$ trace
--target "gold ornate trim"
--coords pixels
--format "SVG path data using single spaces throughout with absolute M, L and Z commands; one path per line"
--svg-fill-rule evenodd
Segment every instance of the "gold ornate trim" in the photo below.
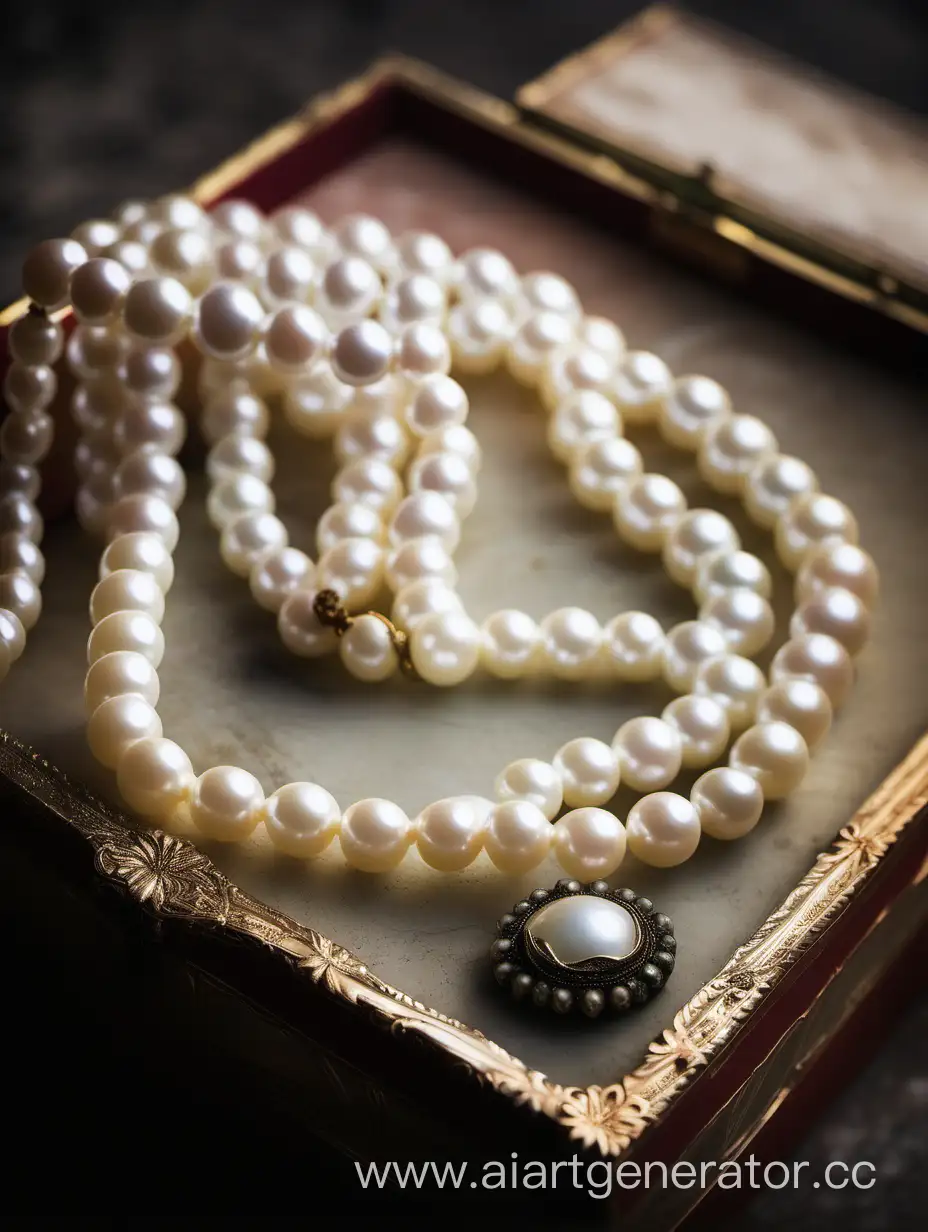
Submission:
M 558 1123 L 574 1139 L 606 1155 L 619 1155 L 661 1116 L 699 1070 L 720 1051 L 843 907 L 861 888 L 908 823 L 928 804 L 928 735 L 922 740 L 841 832 L 831 849 L 819 856 L 809 872 L 754 935 L 678 1013 L 632 1072 L 613 1085 L 578 1087 L 558 1085 L 512 1056 L 480 1032 L 427 1006 L 378 978 L 358 957 L 315 930 L 303 926 L 236 887 L 191 843 L 158 830 L 136 831 L 122 817 L 9 734 L 0 731 L 0 772 L 68 823 L 90 842 L 98 871 L 154 915 L 225 929 L 261 942 L 287 958 L 330 996 L 375 1010 L 394 1030 L 416 1034 L 503 1094 Z

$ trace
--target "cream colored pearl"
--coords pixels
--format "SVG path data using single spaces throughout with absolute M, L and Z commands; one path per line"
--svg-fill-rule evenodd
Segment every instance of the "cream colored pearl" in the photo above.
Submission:
M 158 495 L 139 494 L 118 498 L 107 512 L 106 519 L 107 534 L 109 541 L 127 533 L 141 532 L 156 534 L 163 539 L 168 550 L 173 551 L 179 539 L 179 526 L 176 515 L 169 504 Z
M 820 742 L 830 729 L 832 721 L 832 706 L 826 693 L 812 680 L 796 678 L 782 679 L 762 693 L 758 701 L 756 715 L 758 723 L 777 721 L 785 722 L 799 731 L 811 751 Z
M 296 246 L 285 246 L 271 253 L 267 260 L 261 293 L 265 302 L 275 306 L 290 304 L 305 304 L 313 294 L 319 275 L 315 262 L 305 250 Z
M 399 665 L 399 657 L 390 630 L 381 618 L 373 614 L 363 614 L 354 618 L 352 623 L 339 640 L 339 653 L 343 664 L 353 677 L 366 682 L 379 682 L 394 674 Z
M 510 372 L 518 381 L 529 386 L 537 384 L 550 357 L 554 352 L 570 343 L 574 338 L 575 324 L 572 318 L 555 312 L 537 312 L 527 317 L 516 331 L 509 344 L 506 355 L 506 363 Z
M 387 584 L 395 593 L 413 582 L 426 579 L 437 580 L 454 587 L 457 580 L 457 569 L 442 541 L 432 535 L 419 539 L 409 540 L 389 555 L 386 562 L 385 573 Z
M 245 770 L 235 766 L 222 765 L 211 768 L 199 776 L 191 793 L 189 805 L 191 818 L 198 830 L 207 837 L 219 841 L 241 841 L 252 833 L 260 820 L 265 802 L 264 791 L 256 778 Z
M 182 194 L 169 194 L 160 198 L 153 203 L 150 210 L 150 217 L 168 228 L 208 232 L 211 226 L 211 221 L 199 204 L 190 197 Z
M 543 662 L 547 670 L 560 679 L 578 680 L 595 673 L 603 643 L 604 631 L 592 613 L 578 607 L 564 607 L 550 613 L 540 622 Z
M 0 608 L 0 643 L 4 648 L 10 663 L 15 662 L 21 655 L 26 645 L 26 630 L 18 615 L 10 609 Z
M 714 762 L 722 753 L 728 742 L 730 731 L 729 721 L 726 711 L 716 698 L 696 694 L 687 694 L 675 699 L 666 706 L 661 718 L 678 732 L 681 742 L 683 766 L 687 768 L 702 768 Z
M 248 513 L 272 513 L 275 507 L 275 501 L 272 491 L 266 483 L 249 474 L 238 473 L 222 480 L 212 488 L 207 499 L 207 513 L 210 521 L 217 530 L 223 529 L 241 515 Z
M 144 816 L 166 821 L 178 806 L 188 799 L 197 781 L 188 756 L 175 742 L 161 737 L 149 737 L 137 740 L 122 753 L 116 766 L 117 784 L 121 795 L 130 808 Z
M 426 864 L 440 872 L 457 872 L 473 863 L 481 850 L 488 817 L 493 807 L 492 802 L 475 797 L 460 796 L 439 800 L 424 809 L 417 820 L 417 842 L 419 853 Z
M 662 561 L 669 576 L 681 586 L 691 587 L 694 583 L 698 569 L 703 559 L 711 553 L 724 551 L 733 552 L 740 548 L 740 537 L 729 519 L 712 509 L 693 509 L 684 514 L 667 535 L 662 552 Z
M 87 655 L 88 663 L 92 664 L 105 655 L 117 651 L 134 651 L 146 656 L 156 669 L 160 664 L 164 653 L 164 635 L 157 621 L 143 611 L 121 609 L 110 614 L 96 624 L 89 638 Z
M 95 376 L 77 387 L 71 401 L 71 415 L 77 428 L 83 433 L 92 434 L 112 431 L 116 422 L 131 409 L 131 402 L 124 389 L 110 377 Z
M 216 485 L 238 474 L 248 474 L 268 484 L 273 477 L 275 468 L 273 456 L 263 441 L 258 438 L 236 433 L 232 433 L 218 441 L 210 450 L 206 462 L 206 472 L 212 484 Z
M 216 271 L 220 279 L 227 281 L 240 281 L 254 290 L 258 289 L 265 280 L 267 262 L 261 247 L 248 239 L 231 239 L 218 245 L 215 251 Z
M 109 471 L 92 474 L 78 489 L 75 500 L 75 510 L 78 522 L 87 533 L 95 537 L 105 536 L 115 489 L 114 476 Z
M 100 255 L 106 256 L 119 262 L 130 274 L 135 279 L 148 277 L 155 273 L 150 261 L 148 248 L 145 244 L 132 240 L 120 240 L 107 248 Z
M 673 385 L 673 378 L 669 368 L 658 356 L 645 351 L 632 351 L 621 359 L 609 386 L 609 393 L 618 406 L 626 424 L 640 424 L 650 422 L 656 418 L 663 401 L 670 395 Z
M 348 256 L 336 260 L 326 267 L 316 301 L 317 307 L 329 324 L 335 326 L 348 320 L 366 316 L 375 303 L 382 290 L 381 281 L 376 271 L 369 262 L 357 256 Z
M 501 252 L 491 249 L 475 248 L 464 253 L 460 259 L 459 293 L 463 299 L 482 299 L 492 297 L 514 296 L 519 288 L 519 280 L 513 265 Z
M 698 452 L 697 463 L 700 474 L 714 490 L 727 495 L 740 495 L 744 490 L 747 475 L 760 461 L 778 450 L 777 440 L 766 424 L 752 416 L 739 414 L 723 418 L 710 425 L 705 431 Z
M 834 498 L 817 492 L 811 492 L 795 498 L 778 520 L 775 532 L 776 548 L 782 562 L 788 569 L 796 571 L 811 550 L 824 543 L 837 542 L 856 543 L 859 534 L 857 521 L 847 506 Z
M 328 249 L 328 237 L 319 216 L 313 211 L 304 207 L 289 206 L 276 211 L 270 220 L 270 225 L 277 236 L 283 243 L 301 248 L 313 255 L 322 255 Z
M 264 335 L 264 341 L 270 365 L 279 372 L 289 374 L 305 370 L 323 356 L 328 337 L 328 331 L 321 316 L 312 309 L 302 304 L 287 304 L 276 311 L 266 324 Z
M 576 339 L 578 344 L 600 352 L 615 365 L 620 362 L 626 351 L 626 344 L 623 332 L 611 321 L 601 316 L 584 316 L 576 326 Z
M 346 415 L 335 437 L 335 453 L 339 464 L 343 466 L 361 457 L 378 457 L 396 467 L 403 465 L 409 446 L 408 438 L 403 426 L 391 415 L 382 415 L 370 418 L 362 414 Z
M 675 380 L 669 393 L 661 400 L 658 412 L 658 422 L 660 430 L 665 440 L 676 447 L 696 451 L 710 427 L 732 415 L 731 401 L 727 393 L 717 382 L 702 376 L 683 376 Z
M 574 288 L 561 276 L 545 271 L 536 271 L 523 276 L 521 280 L 521 295 L 531 313 L 550 312 L 574 318 L 579 318 L 581 310 L 579 299 Z
M 717 628 L 721 631 L 730 650 L 746 656 L 754 656 L 767 645 L 774 633 L 775 623 L 774 613 L 767 599 L 750 589 L 736 588 L 711 597 L 700 608 L 699 619 Z
M 159 452 L 173 456 L 178 454 L 185 441 L 187 430 L 185 417 L 173 406 L 167 403 L 143 402 L 128 408 L 119 418 L 112 431 L 112 443 L 122 457 L 142 448 L 151 447 Z
M 453 363 L 461 372 L 471 374 L 486 374 L 496 369 L 505 354 L 514 326 L 509 306 L 493 298 L 461 302 L 450 311 L 447 328 L 452 347 Z
M 581 390 L 567 396 L 557 407 L 549 420 L 547 438 L 550 449 L 556 458 L 563 463 L 570 463 L 577 452 L 594 441 L 616 437 L 621 429 L 619 415 L 613 403 L 603 395 L 591 390 Z
M 563 802 L 563 787 L 560 775 L 552 764 L 535 758 L 523 758 L 509 764 L 495 779 L 495 793 L 498 801 L 518 799 L 528 800 L 539 808 L 550 821 L 559 811 Z
M 675 779 L 682 765 L 682 743 L 678 731 L 664 720 L 650 716 L 639 716 L 624 723 L 615 734 L 612 745 L 620 760 L 621 779 L 624 784 L 638 791 L 651 791 L 666 786 Z
M 396 240 L 396 254 L 401 269 L 407 272 L 426 274 L 444 283 L 450 275 L 453 258 L 451 250 L 445 241 L 440 237 L 431 233 L 420 231 L 406 231 Z
M 600 352 L 587 347 L 573 345 L 554 352 L 550 357 L 541 376 L 539 388 L 543 403 L 548 410 L 553 412 L 570 394 L 583 390 L 590 390 L 601 393 L 606 393 L 613 370 L 613 363 Z
M 699 603 L 704 605 L 709 599 L 734 589 L 749 589 L 768 599 L 772 592 L 772 580 L 768 569 L 758 557 L 743 551 L 729 551 L 723 550 L 701 559 L 698 564 L 693 584 L 693 593 Z
M 384 553 L 382 548 L 368 539 L 360 538 L 348 538 L 340 541 L 320 556 L 317 565 L 317 578 L 319 587 L 334 589 L 349 609 L 365 606 L 373 601 L 382 583 L 384 574 Z
M 869 639 L 871 630 L 871 617 L 868 609 L 857 595 L 842 588 L 830 588 L 800 604 L 790 621 L 790 635 L 795 638 L 812 633 L 827 634 L 842 644 L 852 657 L 860 653 Z
M 0 499 L 0 533 L 17 533 L 25 536 L 33 542 L 40 542 L 44 534 L 44 522 L 39 512 L 30 500 L 16 493 L 12 493 Z
M 339 503 L 362 503 L 368 505 L 385 517 L 391 515 L 402 497 L 402 484 L 393 467 L 376 456 L 359 457 L 340 470 L 333 482 L 332 496 Z
M 261 511 L 243 513 L 226 524 L 222 531 L 220 539 L 220 555 L 230 571 L 242 578 L 248 578 L 257 561 L 269 552 L 282 549 L 287 546 L 288 536 L 287 529 L 275 515 Z
M 74 461 L 74 470 L 80 484 L 103 477 L 112 477 L 122 455 L 109 433 L 105 429 L 81 437 L 75 446 Z
M 128 331 L 142 341 L 166 345 L 171 345 L 179 341 L 187 332 L 191 324 L 193 312 L 193 302 L 187 289 L 176 279 L 167 276 L 140 280 L 132 285 L 125 296 L 123 318 Z
M 201 230 L 174 227 L 164 230 L 154 240 L 150 249 L 151 260 L 159 271 L 177 278 L 194 295 L 202 294 L 209 286 L 216 273 L 215 255 L 211 239 Z
M 197 313 L 196 336 L 197 345 L 204 354 L 223 360 L 236 360 L 246 356 L 255 348 L 265 317 L 265 311 L 256 295 L 244 285 L 234 282 L 217 282 L 199 300 Z
M 5 459 L 0 459 L 0 491 L 7 493 L 7 498 L 14 495 L 25 498 L 28 502 L 35 501 L 38 497 L 41 486 L 41 478 L 37 469 L 33 466 L 11 462 Z
M 758 702 L 766 686 L 766 680 L 762 671 L 752 660 L 735 654 L 723 653 L 704 661 L 697 670 L 692 687 L 696 694 L 713 699 L 724 708 L 732 731 L 741 731 L 754 721 Z
M 180 385 L 181 371 L 179 360 L 170 348 L 139 345 L 132 348 L 126 356 L 122 372 L 122 380 L 129 391 L 144 401 L 160 402 L 173 400 Z
M 853 662 L 845 648 L 833 638 L 825 634 L 813 633 L 790 639 L 782 646 L 773 659 L 770 670 L 771 683 L 777 683 L 785 679 L 796 677 L 810 679 L 819 684 L 828 696 L 834 709 L 839 709 L 846 699 L 854 680 Z
M 378 512 L 369 505 L 361 503 L 345 504 L 338 503 L 329 507 L 320 519 L 316 529 L 316 541 L 319 552 L 323 553 L 343 539 L 357 537 L 381 541 L 383 536 L 383 522 Z
M 530 871 L 543 861 L 550 850 L 553 827 L 540 809 L 528 800 L 511 800 L 494 806 L 487 822 L 484 844 L 488 856 L 496 868 L 505 873 L 518 874 Z
M 141 695 L 151 706 L 156 706 L 161 691 L 157 673 L 150 660 L 143 655 L 133 651 L 117 651 L 106 655 L 95 661 L 90 667 L 85 680 L 84 696 L 87 713 L 92 714 L 97 707 L 109 698 L 131 693 Z
M 134 345 L 132 338 L 116 321 L 99 327 L 81 323 L 75 327 L 67 344 L 67 361 L 72 373 L 84 381 L 108 381 L 115 395 L 126 401 L 126 395 L 124 389 L 113 386 L 113 378 L 120 377 L 121 367 Z
M 764 798 L 760 785 L 752 775 L 731 767 L 718 767 L 708 771 L 698 779 L 691 790 L 690 799 L 697 812 L 702 831 L 715 839 L 728 841 L 743 837 L 757 825 L 763 812 Z
M 92 324 L 101 324 L 111 319 L 120 311 L 124 299 L 132 283 L 130 275 L 120 263 L 108 258 L 93 258 L 77 269 L 71 278 L 70 295 L 72 306 L 79 319 Z
M 408 396 L 409 384 L 400 373 L 390 372 L 377 381 L 367 385 L 352 387 L 351 401 L 347 409 L 350 414 L 357 418 L 401 417 L 403 399 Z
M 371 384 L 380 380 L 387 372 L 394 354 L 394 342 L 387 330 L 376 321 L 363 320 L 342 329 L 335 339 L 331 354 L 331 365 L 337 378 L 352 387 Z
M 285 546 L 267 549 L 254 561 L 249 574 L 249 585 L 252 595 L 259 606 L 268 611 L 277 613 L 288 596 L 300 589 L 309 589 L 313 584 L 315 577 L 315 566 L 306 554 L 296 548 Z
M 804 559 L 797 575 L 795 589 L 796 600 L 800 603 L 818 596 L 823 592 L 835 587 L 841 588 L 855 594 L 867 608 L 872 609 L 876 604 L 879 592 L 879 577 L 877 568 L 871 556 L 857 545 L 841 542 L 827 542 L 811 549 Z
M 10 531 L 0 535 L 0 572 L 8 572 L 16 570 L 26 573 L 37 586 L 41 586 L 45 573 L 45 558 L 38 546 L 22 532 Z
M 345 421 L 347 409 L 352 399 L 352 388 L 337 379 L 326 361 L 316 364 L 311 372 L 286 388 L 283 397 L 283 414 L 288 423 L 299 433 L 312 439 L 320 439 L 333 435 Z
M 444 289 L 437 280 L 425 274 L 412 274 L 401 278 L 391 286 L 381 306 L 379 315 L 383 324 L 398 332 L 413 323 L 429 321 L 440 321 L 445 312 L 446 300 Z
M 620 780 L 620 767 L 618 755 L 610 746 L 599 740 L 589 737 L 580 737 L 568 742 L 560 748 L 555 756 L 553 763 L 562 783 L 564 803 L 571 808 L 602 805 L 611 799 L 618 788 Z
M 57 309 L 67 300 L 70 280 L 74 272 L 88 260 L 88 253 L 75 239 L 51 239 L 41 243 L 31 250 L 23 264 L 22 277 L 23 290 L 26 296 L 44 308 Z
M 115 769 L 126 749 L 137 740 L 162 736 L 162 726 L 161 721 L 151 705 L 139 695 L 131 693 L 112 697 L 102 703 L 95 709 L 88 722 L 87 736 L 92 754 L 101 764 L 110 769 Z
M 60 323 L 43 314 L 28 311 L 11 324 L 8 334 L 8 348 L 11 359 L 25 366 L 54 365 L 61 356 L 64 343 L 64 334 Z
M 14 361 L 9 367 L 4 378 L 3 387 L 4 400 L 11 411 L 22 414 L 43 410 L 51 404 L 57 391 L 57 377 L 53 369 L 47 365 L 26 366 Z
M 428 536 L 437 537 L 452 552 L 460 540 L 460 523 L 451 503 L 440 494 L 432 491 L 417 491 L 402 500 L 394 513 L 388 528 L 388 538 L 393 545 L 398 546 L 407 541 Z
M 263 812 L 265 828 L 274 847 L 285 854 L 302 859 L 315 857 L 325 850 L 338 831 L 341 815 L 339 807 L 333 796 L 321 786 L 308 782 L 294 782 L 279 788 L 266 799 Z
M 484 668 L 492 675 L 501 679 L 514 679 L 532 673 L 539 663 L 541 652 L 541 631 L 536 621 L 526 613 L 512 609 L 503 609 L 490 615 L 481 625 L 481 658 Z
M 9 462 L 27 465 L 35 465 L 42 461 L 50 451 L 54 437 L 54 419 L 42 409 L 28 412 L 21 411 L 8 415 L 0 428 L 0 452 Z
M 219 233 L 237 238 L 246 239 L 259 244 L 265 241 L 267 234 L 267 222 L 259 210 L 249 202 L 239 199 L 230 199 L 222 202 L 213 209 L 211 215 L 214 226 Z
M 408 633 L 418 625 L 425 616 L 437 613 L 462 610 L 461 600 L 454 590 L 439 580 L 427 577 L 407 584 L 397 593 L 392 607 L 391 618 L 394 624 Z
M 417 456 L 422 457 L 434 452 L 452 452 L 464 458 L 474 475 L 478 473 L 482 464 L 482 453 L 479 443 L 473 433 L 466 426 L 459 424 L 451 424 L 444 427 L 434 429 L 420 439 Z
M 186 478 L 184 472 L 174 458 L 148 446 L 127 455 L 120 464 L 114 475 L 116 497 L 144 494 L 159 495 L 175 511 L 179 508 L 186 494 Z
M 452 359 L 450 344 L 440 325 L 432 322 L 415 322 L 404 329 L 398 341 L 395 364 L 400 373 L 416 381 L 437 375 L 446 375 L 450 370 Z
M 634 804 L 629 812 L 626 823 L 627 845 L 632 854 L 644 863 L 659 868 L 675 867 L 690 858 L 696 851 L 701 835 L 700 821 L 696 809 L 688 799 L 675 793 L 660 791 L 645 796 Z
M 414 836 L 414 831 L 406 814 L 394 803 L 385 799 L 371 798 L 362 800 L 350 806 L 344 814 L 339 837 L 344 857 L 349 866 L 365 872 L 385 872 L 396 868 L 402 860 Z
M 345 216 L 333 230 L 334 239 L 343 253 L 358 256 L 370 262 L 379 269 L 387 269 L 392 264 L 394 257 L 392 238 L 388 229 L 383 222 L 373 216 L 361 213 Z
M 422 679 L 431 684 L 446 687 L 459 684 L 473 673 L 478 663 L 480 652 L 480 632 L 472 620 L 462 610 L 429 614 L 412 631 L 410 638 L 410 652 L 413 665 Z
M 98 256 L 105 249 L 119 240 L 122 230 L 119 224 L 109 219 L 91 219 L 80 224 L 71 232 L 71 238 L 77 241 L 85 250 L 90 257 Z
M 808 768 L 809 756 L 807 745 L 798 731 L 784 722 L 774 721 L 757 724 L 743 733 L 735 743 L 730 753 L 730 763 L 733 768 L 742 770 L 756 778 L 766 800 L 779 799 L 789 794 L 798 787 Z
M 629 611 L 618 615 L 606 625 L 604 633 L 604 656 L 609 672 L 615 674 L 619 679 L 638 682 L 654 679 L 662 673 L 665 635 L 660 623 L 646 612 Z
M 144 612 L 159 624 L 162 620 L 165 608 L 164 595 L 155 577 L 149 572 L 131 568 L 121 568 L 110 573 L 94 587 L 90 600 L 90 621 L 95 625 L 114 612 L 130 610 Z
M 428 377 L 417 390 L 404 415 L 407 425 L 416 436 L 423 437 L 439 429 L 464 423 L 468 415 L 469 403 L 466 393 L 457 381 L 445 375 Z
M 765 455 L 746 475 L 744 481 L 743 496 L 745 507 L 750 517 L 759 525 L 771 530 L 794 498 L 818 490 L 818 479 L 806 463 L 794 457 L 780 454 Z
M 678 485 L 666 476 L 651 473 L 638 476 L 618 490 L 613 510 L 613 518 L 617 531 L 624 540 L 639 551 L 660 551 L 669 532 L 686 511 L 686 500 Z
M 587 881 L 608 877 L 618 869 L 624 859 L 626 848 L 626 829 L 616 816 L 600 808 L 582 807 L 568 812 L 553 827 L 552 846 L 556 859 L 568 876 Z
M 409 468 L 408 485 L 410 492 L 433 491 L 442 496 L 452 507 L 459 518 L 466 518 L 473 510 L 477 496 L 477 490 L 471 470 L 464 458 L 457 454 L 447 453 L 430 453 L 416 459 Z
M 313 658 L 323 656 L 333 651 L 337 644 L 337 636 L 334 629 L 321 624 L 314 610 L 315 591 L 298 589 L 291 594 L 283 602 L 278 613 L 278 632 L 286 648 L 298 657 Z
M 697 671 L 702 663 L 716 655 L 723 654 L 727 648 L 725 637 L 719 629 L 701 620 L 683 622 L 673 627 L 666 635 L 663 659 L 663 675 L 668 685 L 678 693 L 685 693 L 692 690 Z

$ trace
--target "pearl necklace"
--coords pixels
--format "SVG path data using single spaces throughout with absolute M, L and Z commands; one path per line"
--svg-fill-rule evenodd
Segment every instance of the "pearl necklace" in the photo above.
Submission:
M 89 743 L 134 811 L 167 826 L 180 808 L 208 838 L 240 841 L 263 823 L 272 844 L 295 857 L 315 857 L 337 835 L 347 864 L 372 873 L 395 868 L 413 843 L 428 866 L 445 871 L 464 869 L 483 851 L 503 873 L 527 872 L 552 852 L 570 878 L 599 879 L 615 873 L 628 849 L 649 865 L 672 867 L 692 856 L 703 832 L 721 840 L 739 838 L 757 825 L 764 803 L 794 790 L 853 682 L 852 658 L 866 642 L 879 580 L 849 509 L 825 494 L 806 463 L 780 453 L 774 436 L 759 419 L 733 411 L 727 393 L 709 377 L 673 375 L 653 354 L 630 351 L 614 323 L 584 315 L 573 287 L 553 273 L 519 274 L 499 252 L 475 249 L 456 260 L 439 236 L 410 232 L 395 240 L 377 219 L 352 215 L 329 232 L 309 210 L 288 207 L 267 220 L 247 202 L 223 202 L 209 217 L 189 198 L 134 204 L 35 249 L 24 263 L 24 290 L 35 306 L 10 328 L 9 415 L 0 430 L 0 671 L 5 674 L 39 615 L 43 568 L 38 465 L 52 446 L 55 363 L 65 346 L 62 325 L 49 314 L 70 302 L 78 322 L 66 347 L 75 377 L 77 515 L 84 529 L 107 540 L 93 594 L 86 685 Z M 239 767 L 217 766 L 196 775 L 184 750 L 163 735 L 157 712 L 163 615 L 186 480 L 177 458 L 186 422 L 172 402 L 181 378 L 175 347 L 187 338 L 200 350 L 201 430 L 208 444 L 209 512 L 225 562 L 276 620 L 286 648 L 308 658 L 336 650 L 352 675 L 374 683 L 404 666 L 431 685 L 454 686 L 479 668 L 506 680 L 540 672 L 571 681 L 664 679 L 678 696 L 657 716 L 624 722 L 610 744 L 586 736 L 570 741 L 549 761 L 530 757 L 508 765 L 496 780 L 496 802 L 472 795 L 437 801 L 412 820 L 392 801 L 367 798 L 343 810 L 319 784 L 290 783 L 266 797 L 258 779 Z M 548 414 L 548 441 L 582 507 L 612 516 L 619 536 L 641 552 L 659 553 L 670 578 L 694 592 L 699 617 L 665 630 L 645 612 L 623 612 L 604 625 L 582 608 L 564 607 L 540 620 L 506 609 L 475 625 L 457 593 L 453 554 L 476 497 L 481 448 L 466 425 L 469 399 L 449 369 L 485 373 L 504 363 L 518 381 L 537 389 Z M 722 513 L 692 509 L 672 479 L 647 472 L 623 428 L 651 422 L 672 445 L 694 454 L 702 478 L 719 493 L 740 496 L 752 520 L 773 531 L 783 565 L 796 572 L 796 609 L 767 679 L 752 659 L 772 638 L 771 576 Z M 265 442 L 272 392 L 291 427 L 310 438 L 331 437 L 340 468 L 317 532 L 318 561 L 290 546 L 269 485 L 275 462 Z M 720 758 L 734 735 L 726 765 L 705 770 L 687 797 L 667 790 L 683 767 L 705 769 Z M 642 794 L 624 823 L 604 808 L 621 782 Z M 394 596 L 391 616 L 365 610 L 386 587 Z

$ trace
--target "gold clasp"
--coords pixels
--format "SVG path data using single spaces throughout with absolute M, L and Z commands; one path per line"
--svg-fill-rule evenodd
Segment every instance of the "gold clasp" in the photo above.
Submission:
M 315 615 L 321 624 L 334 630 L 337 636 L 341 637 L 350 629 L 359 615 L 370 615 L 381 621 L 388 630 L 401 667 L 405 674 L 412 676 L 417 674 L 411 660 L 408 635 L 400 629 L 383 613 L 373 610 L 352 615 L 343 604 L 339 595 L 332 589 L 323 589 L 317 593 L 313 606 Z

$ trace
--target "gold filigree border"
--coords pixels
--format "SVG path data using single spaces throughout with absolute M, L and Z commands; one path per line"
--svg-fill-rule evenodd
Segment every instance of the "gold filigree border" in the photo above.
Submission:
M 843 829 L 832 847 L 818 857 L 810 871 L 752 937 L 678 1013 L 633 1071 L 612 1085 L 579 1087 L 558 1085 L 514 1057 L 478 1031 L 427 1006 L 378 978 L 358 957 L 315 930 L 303 926 L 233 885 L 194 844 L 158 830 L 136 831 L 122 817 L 9 734 L 0 731 L 0 771 L 89 840 L 99 872 L 156 915 L 224 929 L 258 940 L 285 956 L 331 996 L 373 1009 L 395 1029 L 422 1037 L 498 1091 L 557 1122 L 574 1139 L 607 1155 L 618 1155 L 652 1125 L 691 1080 L 725 1045 L 850 899 L 856 895 L 906 826 L 928 803 L 928 735 L 924 738 Z

